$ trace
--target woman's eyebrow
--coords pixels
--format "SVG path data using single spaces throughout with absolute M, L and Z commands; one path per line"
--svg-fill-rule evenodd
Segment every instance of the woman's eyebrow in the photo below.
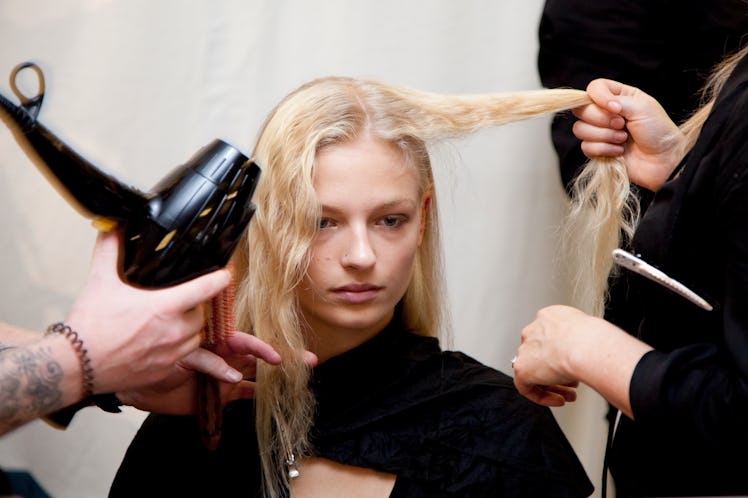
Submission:
M 383 202 L 375 205 L 370 209 L 374 210 L 404 209 L 413 209 L 418 205 L 413 199 L 407 198 L 397 199 Z M 323 211 L 335 213 L 343 211 L 345 209 L 328 204 L 322 203 L 321 208 Z
M 401 198 L 403 199 L 398 199 L 386 202 L 376 206 L 381 209 L 404 208 L 410 208 L 415 207 L 417 203 L 412 200 L 413 199 L 407 198 Z

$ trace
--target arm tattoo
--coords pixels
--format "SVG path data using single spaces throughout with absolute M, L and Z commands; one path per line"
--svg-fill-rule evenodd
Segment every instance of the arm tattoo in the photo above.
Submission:
M 5 432 L 53 411 L 61 407 L 62 401 L 61 383 L 63 379 L 63 372 L 59 363 L 53 358 L 50 348 L 46 347 L 31 350 L 26 347 L 0 350 L 0 428 Z

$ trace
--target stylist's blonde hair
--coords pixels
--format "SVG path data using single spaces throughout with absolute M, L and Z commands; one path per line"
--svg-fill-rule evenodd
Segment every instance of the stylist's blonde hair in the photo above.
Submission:
M 312 183 L 317 152 L 327 146 L 352 140 L 367 133 L 397 145 L 406 161 L 420 172 L 420 193 L 431 192 L 432 198 L 423 240 L 416 256 L 413 277 L 402 301 L 402 318 L 407 328 L 421 335 L 438 335 L 443 309 L 436 198 L 433 191 L 434 183 L 427 145 L 466 134 L 483 127 L 508 123 L 589 103 L 586 93 L 578 90 L 545 90 L 489 95 L 449 96 L 426 93 L 373 81 L 330 76 L 305 84 L 284 98 L 270 114 L 261 130 L 254 152 L 254 159 L 263 170 L 254 199 L 256 212 L 233 263 L 238 281 L 236 313 L 240 330 L 248 330 L 274 346 L 284 359 L 280 367 L 258 365 L 256 403 L 256 423 L 266 497 L 286 496 L 289 483 L 285 463 L 290 454 L 298 458 L 312 453 L 308 433 L 312 420 L 314 401 L 308 387 L 309 373 L 301 355 L 305 348 L 304 321 L 294 292 L 307 270 L 309 249 L 317 233 L 319 208 Z

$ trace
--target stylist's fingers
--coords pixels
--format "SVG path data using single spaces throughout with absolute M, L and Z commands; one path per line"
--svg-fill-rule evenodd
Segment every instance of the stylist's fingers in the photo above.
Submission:
M 112 230 L 108 231 L 98 231 L 96 242 L 94 248 L 94 256 L 105 256 L 110 257 L 113 255 L 116 257 L 120 240 L 120 234 L 118 230 Z
M 254 335 L 241 332 L 234 332 L 225 340 L 231 352 L 239 354 L 250 354 L 262 359 L 267 362 L 274 365 L 280 364 L 282 360 L 280 355 L 276 352 L 274 348 Z M 309 367 L 315 367 L 318 363 L 318 357 L 313 353 L 309 351 L 304 351 L 303 356 L 304 363 Z
M 223 384 L 221 387 L 222 392 L 221 396 L 224 403 L 228 403 L 232 401 L 243 399 L 250 399 L 255 397 L 256 387 L 256 383 L 252 381 L 244 380 L 236 384 Z
M 592 100 L 600 105 L 612 99 L 629 96 L 635 94 L 638 90 L 637 88 L 620 82 L 615 80 L 604 78 L 596 78 L 587 84 L 586 91 Z
M 105 275 L 111 275 L 119 279 L 117 275 L 118 253 L 121 235 L 119 231 L 115 230 L 105 232 L 99 232 L 94 246 L 90 269 L 92 275 L 100 276 Z
M 626 132 L 593 126 L 581 121 L 574 122 L 572 130 L 575 136 L 581 140 L 581 148 L 584 154 L 588 157 L 616 157 L 622 155 L 625 150 L 625 145 L 628 135 Z
M 230 275 L 229 271 L 225 269 L 221 269 L 202 276 L 168 289 L 162 292 L 174 305 L 174 310 L 187 310 L 193 308 L 217 295 L 223 289 L 230 283 Z
M 630 129 L 632 123 L 654 120 L 658 122 L 663 118 L 669 120 L 667 114 L 656 99 L 640 89 L 609 80 L 600 79 L 592 81 L 586 89 L 595 104 L 612 115 L 618 115 L 626 120 L 626 126 Z
M 190 324 L 189 326 L 177 328 L 171 338 L 166 337 L 164 340 L 167 350 L 170 350 L 171 363 L 182 361 L 186 357 L 201 349 L 202 338 L 199 332 L 202 326 Z
M 184 357 L 179 363 L 187 369 L 204 373 L 224 382 L 235 383 L 241 381 L 243 374 L 226 363 L 222 357 L 203 348 L 197 348 L 189 354 Z
M 566 402 L 563 396 L 555 392 L 551 391 L 538 387 L 529 397 L 535 402 L 541 405 L 551 407 L 557 407 L 564 406 Z
M 575 390 L 567 387 L 558 385 L 554 386 L 536 385 L 526 389 L 521 389 L 518 384 L 518 389 L 523 396 L 536 403 L 544 406 L 555 407 L 563 406 L 568 402 L 572 402 L 576 400 L 576 394 Z
M 566 402 L 571 402 L 576 401 L 577 397 L 576 387 L 578 386 L 578 382 L 566 385 L 560 385 L 540 386 L 537 388 L 541 389 L 547 393 L 555 394 L 559 396 Z
M 305 364 L 309 367 L 313 367 L 317 366 L 319 360 L 318 359 L 317 355 L 312 352 L 307 350 L 306 352 L 305 350 L 303 356 Z
M 591 81 L 586 88 L 588 94 L 595 104 L 613 114 L 620 114 L 626 118 L 631 111 L 632 107 L 643 92 L 635 87 L 612 80 L 602 78 Z
M 586 124 L 601 128 L 616 130 L 624 130 L 626 123 L 625 119 L 617 113 L 609 111 L 595 104 L 591 104 L 571 109 L 574 116 Z
M 584 121 L 576 121 L 573 126 L 572 131 L 577 138 L 583 141 L 605 143 L 609 143 L 613 145 L 621 145 L 625 143 L 628 138 L 628 134 L 624 131 L 617 129 L 612 129 L 608 127 L 602 127 L 594 125 Z
M 260 358 L 269 363 L 276 365 L 281 363 L 281 356 L 277 353 L 273 347 L 253 335 L 245 333 L 238 332 L 230 335 L 226 340 L 227 345 L 233 353 L 244 355 L 252 355 L 255 357 Z

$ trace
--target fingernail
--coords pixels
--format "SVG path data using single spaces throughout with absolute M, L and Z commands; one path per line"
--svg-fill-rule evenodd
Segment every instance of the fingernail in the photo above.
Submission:
M 235 383 L 241 381 L 243 377 L 242 373 L 234 369 L 229 369 L 226 373 L 226 377 L 230 382 Z

